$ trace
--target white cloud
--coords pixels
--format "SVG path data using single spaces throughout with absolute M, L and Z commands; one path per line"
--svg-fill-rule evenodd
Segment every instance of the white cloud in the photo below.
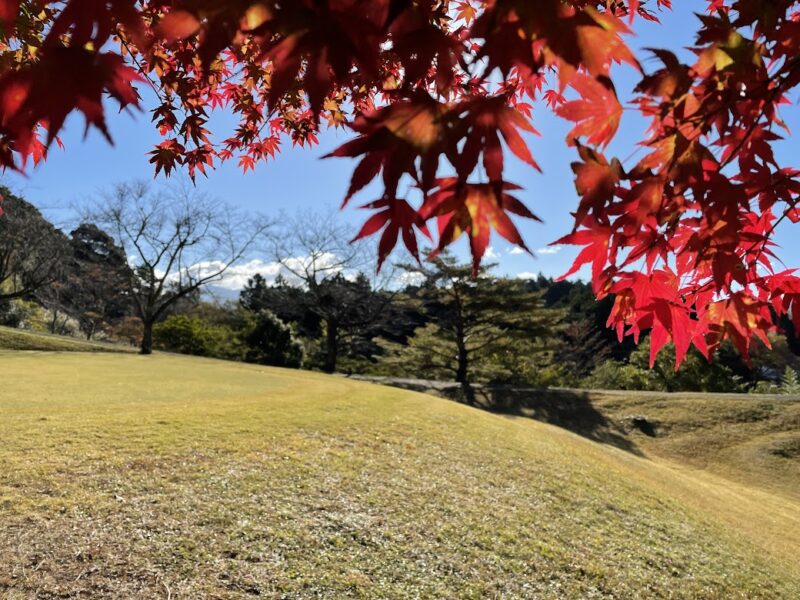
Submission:
M 485 256 L 488 259 L 496 259 L 500 258 L 500 254 L 491 246 L 490 246 L 486 249 Z
M 545 255 L 554 255 L 560 252 L 563 248 L 563 246 L 558 245 L 556 246 L 549 246 L 541 248 L 535 251 L 536 254 Z
M 514 246 L 506 251 L 511 255 L 521 255 L 526 253 L 525 250 L 518 246 Z
M 414 286 L 422 284 L 425 280 L 425 276 L 421 272 L 405 271 L 401 273 L 396 277 L 397 284 L 401 287 L 404 287 L 409 285 Z
M 215 283 L 215 286 L 234 291 L 239 291 L 246 285 L 248 280 L 257 274 L 261 275 L 269 282 L 274 281 L 278 274 L 282 271 L 282 267 L 278 263 L 261 261 L 257 259 L 239 265 L 235 265 L 226 270 L 219 281 Z M 197 273 L 207 275 L 212 273 L 224 266 L 221 262 L 215 261 L 211 263 L 196 265 L 192 269 L 197 269 Z
M 260 260 L 252 260 L 246 263 L 229 267 L 222 276 L 213 280 L 213 286 L 233 291 L 240 291 L 247 283 L 248 279 L 259 273 L 269 282 L 273 281 L 281 271 L 281 266 L 276 263 L 270 263 Z M 193 279 L 210 277 L 224 268 L 225 263 L 217 260 L 195 263 L 181 272 L 191 275 Z M 177 281 L 179 274 L 175 271 L 167 280 Z
M 529 272 L 522 272 L 515 275 L 519 279 L 535 279 L 539 276 L 538 275 L 537 273 Z
M 276 262 L 269 262 L 257 259 L 229 267 L 222 276 L 212 281 L 214 287 L 237 292 L 244 288 L 250 278 L 259 273 L 269 285 L 281 274 L 289 283 L 299 283 L 299 278 L 291 271 L 302 272 L 306 269 L 315 270 L 320 274 L 329 275 L 343 270 L 337 265 L 338 259 L 333 253 L 325 253 L 314 257 L 292 257 L 285 261 L 286 267 Z M 208 277 L 216 273 L 224 267 L 224 262 L 215 260 L 197 263 L 187 268 L 184 272 L 190 274 L 194 278 Z M 177 280 L 178 276 L 177 271 L 167 280 Z M 350 279 L 354 278 L 355 274 L 345 274 Z

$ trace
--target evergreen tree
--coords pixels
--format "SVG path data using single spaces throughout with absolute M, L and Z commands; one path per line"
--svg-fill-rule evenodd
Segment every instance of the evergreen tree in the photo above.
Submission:
M 70 244 L 72 251 L 72 258 L 68 264 L 63 293 L 63 301 L 68 312 L 77 319 L 81 330 L 87 339 L 91 339 L 104 326 L 119 320 L 130 314 L 133 307 L 128 288 L 131 272 L 125 254 L 108 234 L 92 224 L 82 224 L 70 234 Z
M 545 309 L 541 293 L 530 291 L 524 281 L 496 277 L 490 274 L 491 266 L 484 266 L 474 278 L 471 265 L 458 263 L 450 254 L 442 254 L 431 260 L 426 266 L 404 265 L 403 269 L 424 278 L 424 282 L 410 299 L 426 317 L 427 324 L 417 329 L 405 347 L 395 343 L 383 342 L 386 354 L 382 361 L 384 369 L 394 369 L 427 377 L 441 377 L 447 374 L 458 382 L 466 383 L 476 379 L 514 379 L 514 372 L 520 369 L 520 359 L 530 358 L 533 353 L 553 351 L 546 343 L 536 344 L 548 336 L 551 340 L 557 327 L 559 312 Z
M 301 343 L 296 340 L 290 327 L 273 314 L 267 311 L 261 311 L 257 316 L 255 326 L 244 336 L 244 341 L 248 349 L 244 358 L 248 362 L 274 366 L 298 368 L 303 362 L 303 348 Z

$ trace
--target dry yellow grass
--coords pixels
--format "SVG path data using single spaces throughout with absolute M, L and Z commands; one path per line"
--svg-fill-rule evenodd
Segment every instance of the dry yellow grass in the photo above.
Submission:
M 0 353 L 0 596 L 10 598 L 134 597 L 211 598 L 285 597 L 438 598 L 800 598 L 800 520 L 797 501 L 663 458 L 643 458 L 528 419 L 497 416 L 429 396 L 321 375 L 184 357 L 95 354 Z
M 607 419 L 624 426 L 630 414 L 644 417 L 653 425 L 656 435 L 652 437 L 639 434 L 633 429 L 628 432 L 629 438 L 649 456 L 666 459 L 686 466 L 711 471 L 724 477 L 800 501 L 800 398 L 785 396 L 682 393 L 674 394 L 631 392 L 587 392 L 588 403 Z

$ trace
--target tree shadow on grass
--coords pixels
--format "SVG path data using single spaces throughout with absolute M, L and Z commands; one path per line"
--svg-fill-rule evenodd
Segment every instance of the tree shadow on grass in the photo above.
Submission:
M 580 390 L 536 388 L 524 388 L 504 385 L 462 384 L 430 380 L 387 377 L 359 376 L 355 378 L 381 384 L 434 395 L 495 413 L 528 418 L 560 427 L 591 440 L 612 446 L 639 456 L 644 455 L 626 434 L 625 428 L 607 418 L 593 406 L 589 393 Z M 642 432 L 649 435 L 645 430 L 639 427 Z
M 442 389 L 443 395 L 453 400 L 496 413 L 529 418 L 566 429 L 591 440 L 610 445 L 639 456 L 644 455 L 626 435 L 625 430 L 608 419 L 593 406 L 588 393 L 576 390 L 523 388 L 461 384 Z

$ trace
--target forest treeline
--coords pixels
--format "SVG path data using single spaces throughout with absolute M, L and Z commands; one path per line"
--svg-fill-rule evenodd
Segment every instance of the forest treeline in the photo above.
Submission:
M 757 348 L 748 366 L 732 346 L 723 345 L 712 363 L 693 350 L 676 372 L 673 352 L 662 352 L 650 370 L 647 336 L 636 346 L 629 337 L 621 342 L 605 324 L 614 298 L 596 301 L 589 285 L 580 281 L 554 281 L 550 278 L 518 279 L 498 276 L 492 265 L 485 265 L 474 278 L 471 267 L 446 253 L 422 264 L 394 264 L 391 276 L 379 280 L 366 269 L 357 251 L 327 245 L 343 238 L 323 219 L 271 235 L 262 227 L 264 255 L 282 268 L 276 277 L 258 274 L 249 279 L 236 300 L 214 301 L 202 289 L 219 278 L 197 275 L 185 264 L 192 255 L 181 255 L 188 241 L 198 243 L 199 232 L 210 235 L 212 219 L 183 237 L 188 215 L 176 215 L 173 205 L 142 201 L 146 194 L 129 187 L 117 189 L 119 199 L 140 207 L 133 217 L 151 215 L 137 223 L 105 218 L 105 228 L 89 220 L 66 234 L 46 220 L 33 205 L 5 190 L 4 214 L 0 219 L 0 321 L 2 325 L 136 345 L 146 352 L 153 349 L 284 367 L 315 369 L 329 372 L 518 385 L 640 390 L 799 393 L 800 344 L 789 327 L 771 335 L 772 349 Z M 150 240 L 135 236 L 158 220 L 159 229 Z M 160 267 L 161 254 L 174 256 L 183 266 Z M 138 261 L 130 259 L 130 242 L 140 254 Z M 165 231 L 178 241 L 170 246 Z

